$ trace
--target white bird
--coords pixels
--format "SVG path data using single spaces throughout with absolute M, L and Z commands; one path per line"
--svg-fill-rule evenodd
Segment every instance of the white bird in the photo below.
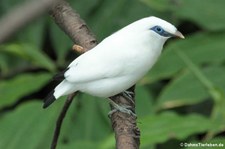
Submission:
M 136 83 L 152 68 L 162 51 L 165 41 L 171 37 L 175 37 L 184 38 L 184 36 L 179 32 L 175 26 L 157 17 L 151 16 L 137 21 L 125 27 L 106 38 L 104 40 L 91 50 L 81 55 L 72 62 L 65 71 L 56 75 L 56 78 L 62 78 L 62 82 L 49 94 L 44 103 L 43 108 L 47 107 L 57 99 L 62 96 L 70 94 L 78 91 L 90 94 L 91 95 L 99 97 L 110 97 L 125 91 Z

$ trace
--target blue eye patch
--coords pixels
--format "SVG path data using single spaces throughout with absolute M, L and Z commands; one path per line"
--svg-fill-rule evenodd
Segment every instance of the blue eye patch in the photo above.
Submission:
M 165 31 L 162 27 L 158 26 L 155 26 L 150 29 L 154 31 L 157 33 L 162 36 L 167 37 L 172 37 L 173 35 Z

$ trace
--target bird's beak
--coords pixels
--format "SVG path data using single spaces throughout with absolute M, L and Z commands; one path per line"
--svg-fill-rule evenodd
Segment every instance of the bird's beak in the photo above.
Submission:
M 181 32 L 177 30 L 174 35 L 176 37 L 184 39 L 185 38 Z

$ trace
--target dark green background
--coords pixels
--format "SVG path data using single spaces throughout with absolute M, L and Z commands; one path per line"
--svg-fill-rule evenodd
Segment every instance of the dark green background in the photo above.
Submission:
M 185 40 L 172 39 L 166 44 L 162 55 L 152 70 L 137 84 L 136 91 L 137 96 L 136 107 L 138 117 L 137 121 L 141 132 L 141 149 L 172 149 L 181 148 L 179 143 L 196 143 L 201 142 L 225 144 L 224 132 L 225 128 L 225 25 L 225 0 L 99 0 L 69 0 L 72 7 L 77 10 L 93 32 L 100 41 L 122 27 L 138 19 L 152 15 L 160 17 L 176 25 L 185 36 Z M 45 110 L 42 109 L 42 100 L 57 82 L 50 81 L 53 75 L 67 66 L 78 55 L 71 50 L 73 43 L 58 27 L 47 14 L 23 29 L 6 43 L 0 46 L 0 149 L 47 149 L 50 145 L 56 120 L 64 102 L 64 98 L 55 102 L 52 106 Z M 115 140 L 107 114 L 110 109 L 107 100 L 95 98 L 81 93 L 74 101 L 64 122 L 58 145 L 58 149 L 109 149 L 114 148 Z M 24 1 L 20 0 L 0 0 L 0 17 Z

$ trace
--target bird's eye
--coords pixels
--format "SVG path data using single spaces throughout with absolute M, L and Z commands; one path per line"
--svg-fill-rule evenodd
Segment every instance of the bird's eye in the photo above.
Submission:
M 165 31 L 164 30 L 162 27 L 158 26 L 155 26 L 150 29 L 156 32 L 156 33 L 161 34 Z
M 160 26 L 155 26 L 150 29 L 152 30 L 158 34 L 165 37 L 170 37 L 174 35 L 172 35 L 166 31 Z
M 158 26 L 155 26 L 150 29 L 152 30 L 160 35 L 164 36 L 168 36 L 164 34 L 167 34 L 167 32 L 165 32 L 165 31 L 162 27 Z
M 163 29 L 160 27 L 158 26 L 154 29 L 156 29 L 156 31 L 160 33 L 161 32 L 163 32 Z

